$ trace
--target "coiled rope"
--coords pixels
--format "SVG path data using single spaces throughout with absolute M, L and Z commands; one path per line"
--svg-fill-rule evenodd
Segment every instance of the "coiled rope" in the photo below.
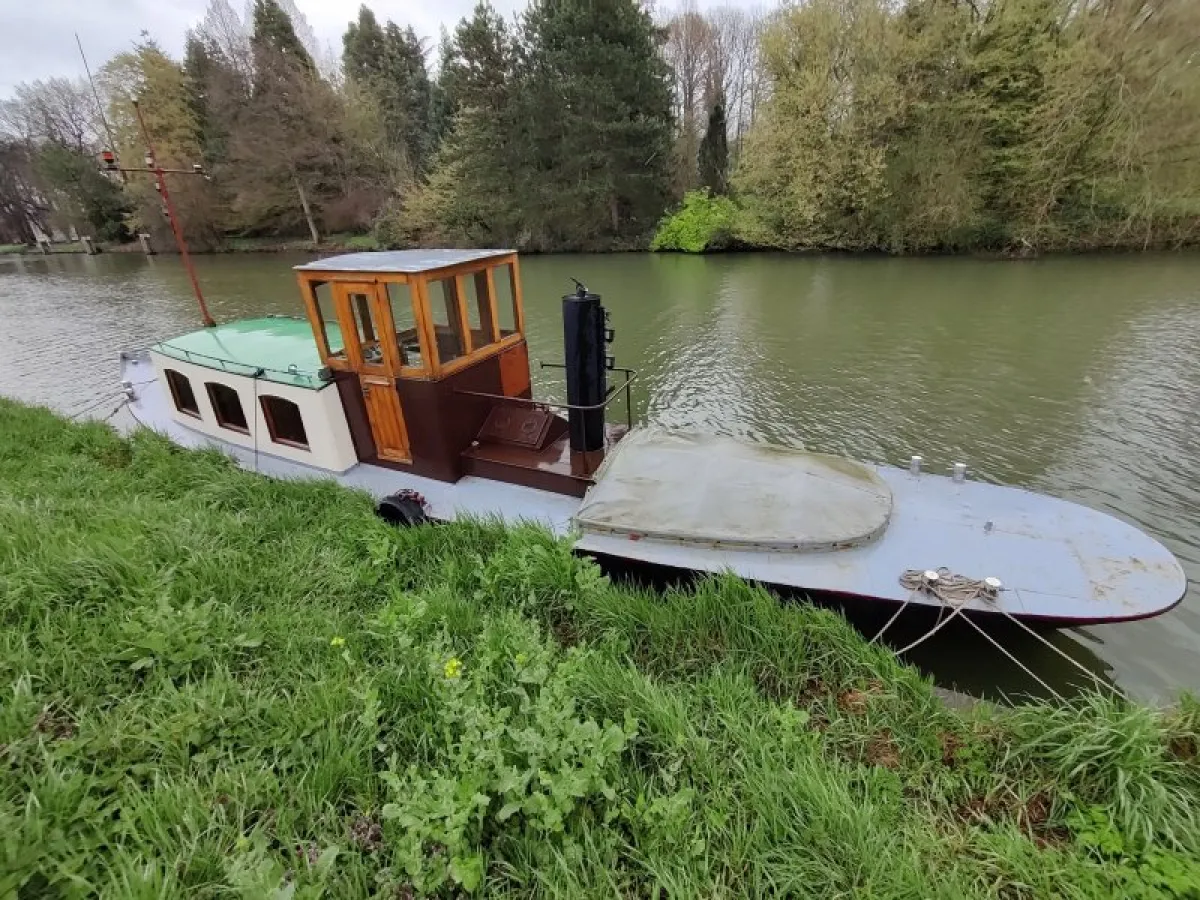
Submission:
M 935 570 L 906 570 L 900 577 L 900 583 L 912 593 L 870 642 L 878 641 L 916 596 L 923 594 L 935 597 L 941 601 L 938 620 L 930 631 L 908 645 L 896 651 L 898 657 L 925 642 L 955 617 L 973 600 L 980 600 L 1028 633 L 1091 679 L 1096 685 L 1119 695 L 1119 691 L 1035 630 L 996 603 L 1003 584 L 996 578 L 974 579 L 953 573 L 944 566 Z M 1001 645 L 977 623 L 967 616 L 962 617 L 998 650 L 1050 694 L 1061 700 L 1061 695 Z M 952 612 L 943 619 L 942 614 L 948 606 Z

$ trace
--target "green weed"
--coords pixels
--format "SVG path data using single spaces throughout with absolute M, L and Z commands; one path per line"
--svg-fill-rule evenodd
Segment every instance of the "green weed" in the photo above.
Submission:
M 0 897 L 176 897 L 555 896 L 1199 897 L 1200 707 L 1188 696 L 1169 712 L 1093 696 L 1072 703 L 950 712 L 923 679 L 830 612 L 789 603 L 728 576 L 657 594 L 615 584 L 540 529 L 476 521 L 397 531 L 375 519 L 370 498 L 327 483 L 273 482 L 241 471 L 220 454 L 183 452 L 151 433 L 122 438 L 101 425 L 68 423 L 45 411 L 0 403 Z

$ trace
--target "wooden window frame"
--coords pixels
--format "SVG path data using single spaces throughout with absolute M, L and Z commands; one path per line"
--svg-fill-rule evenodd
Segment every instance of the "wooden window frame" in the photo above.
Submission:
M 280 445 L 311 452 L 311 446 L 307 439 L 307 427 L 299 404 L 287 398 L 270 394 L 260 394 L 259 402 L 271 441 Z M 306 441 L 302 442 L 278 436 L 275 418 L 268 401 L 288 403 L 295 407 Z
M 197 397 L 191 384 L 189 377 L 175 369 L 164 367 L 164 377 L 176 409 L 180 413 L 196 419 L 202 419 Z M 194 408 L 188 408 L 184 406 L 179 394 L 175 378 L 182 380 L 192 398 Z
M 386 373 L 394 377 L 437 381 L 511 347 L 525 340 L 525 319 L 518 256 L 514 253 L 415 273 L 340 272 L 312 270 L 297 272 L 302 297 L 320 356 L 332 370 L 361 371 L 363 361 L 351 357 L 357 353 L 357 333 L 349 340 L 338 299 L 337 282 L 375 285 L 378 308 L 384 321 L 374 323 L 392 335 L 391 346 L 385 346 Z M 463 325 L 466 351 L 462 356 L 443 364 L 439 356 L 431 309 L 428 282 L 451 281 L 458 296 L 457 308 Z M 423 366 L 402 366 L 394 337 L 396 333 L 387 286 L 392 283 L 408 285 L 416 329 L 421 345 Z M 476 290 L 486 284 L 492 326 L 493 342 L 475 349 L 469 326 L 470 321 L 461 279 L 485 275 L 476 282 Z M 322 282 L 332 284 L 345 349 L 345 358 L 331 356 L 313 286 Z M 501 337 L 495 277 L 495 268 L 509 265 L 516 331 L 512 334 Z M 375 367 L 373 374 L 384 374 L 383 368 Z M 346 311 L 353 324 L 353 310 Z
M 214 413 L 214 418 L 218 426 L 237 433 L 249 436 L 251 434 L 249 420 L 246 416 L 245 409 L 242 403 L 240 392 L 226 384 L 219 382 L 205 382 L 206 391 Z M 214 395 L 214 388 L 220 388 L 231 392 L 236 399 L 246 425 L 242 426 L 231 424 L 223 420 L 220 406 Z

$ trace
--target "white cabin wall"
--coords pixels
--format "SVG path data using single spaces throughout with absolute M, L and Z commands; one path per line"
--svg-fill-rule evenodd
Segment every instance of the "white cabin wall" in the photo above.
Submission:
M 150 355 L 159 381 L 175 421 L 198 432 L 252 450 L 257 446 L 257 451 L 334 472 L 343 472 L 357 464 L 358 460 L 337 387 L 331 383 L 318 391 L 261 379 L 257 379 L 257 396 L 272 395 L 294 402 L 300 410 L 309 444 L 306 450 L 273 442 L 260 404 L 255 399 L 255 379 L 186 362 L 151 351 Z M 252 433 L 245 435 L 218 425 L 206 387 L 206 382 L 223 384 L 237 392 Z M 201 415 L 199 419 L 180 412 L 175 407 L 164 372 L 165 367 L 172 369 L 189 378 Z

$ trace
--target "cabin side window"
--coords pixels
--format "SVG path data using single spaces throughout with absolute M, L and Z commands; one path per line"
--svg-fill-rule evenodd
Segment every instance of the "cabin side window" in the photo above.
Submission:
M 271 439 L 275 443 L 299 449 L 309 450 L 309 444 L 303 419 L 299 406 L 292 401 L 272 395 L 262 395 L 259 399 Z
M 245 434 L 249 434 L 248 422 L 237 391 L 227 385 L 211 382 L 206 382 L 206 389 L 214 410 L 217 422 L 222 427 Z
M 411 290 L 409 284 L 396 282 L 388 282 L 386 287 L 391 315 L 402 366 L 425 369 L 426 365 L 422 352 L 420 336 L 414 309 Z
M 460 288 L 464 294 L 473 350 L 478 350 L 495 342 L 491 301 L 488 288 L 488 276 L 485 270 L 459 278 Z
M 342 360 L 346 358 L 344 340 L 338 320 L 333 291 L 333 284 L 329 282 L 310 282 L 312 289 L 320 327 L 324 335 L 331 357 Z
M 454 277 L 429 281 L 427 290 L 430 313 L 436 344 L 436 353 L 441 364 L 445 364 L 466 355 L 467 351 L 465 328 L 459 304 L 457 281 Z
M 169 368 L 164 370 L 167 384 L 175 406 L 178 411 L 187 415 L 197 418 L 201 416 L 197 401 L 189 379 L 180 372 Z
M 510 264 L 503 264 L 492 267 L 492 278 L 496 294 L 496 306 L 500 337 L 503 338 L 517 333 L 519 329 L 519 319 L 517 305 L 514 267 Z

